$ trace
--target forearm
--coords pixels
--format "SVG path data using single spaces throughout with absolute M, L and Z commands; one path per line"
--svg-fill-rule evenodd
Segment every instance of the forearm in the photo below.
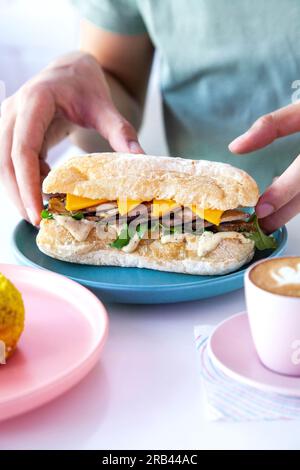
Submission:
M 136 101 L 128 92 L 122 84 L 108 72 L 104 71 L 105 77 L 107 81 L 113 101 L 120 114 L 126 118 L 133 126 L 137 131 L 140 128 L 142 120 L 143 110 L 143 106 Z M 71 142 L 79 147 L 84 151 L 88 153 L 111 151 L 111 147 L 108 143 L 98 132 L 93 129 L 87 129 L 75 125 L 70 135 Z
M 49 167 L 46 161 L 47 151 L 53 145 L 72 132 L 73 126 L 81 126 L 88 129 L 95 129 L 109 142 L 112 149 L 119 152 L 142 153 L 135 129 L 117 109 L 112 99 L 107 81 L 99 62 L 89 54 L 77 52 L 69 54 L 56 60 L 34 77 L 23 85 L 15 94 L 4 101 L 1 108 L 0 143 L 0 170 L 1 178 L 11 198 L 19 209 L 23 217 L 30 221 L 35 225 L 39 224 L 42 207 L 41 181 L 49 171 Z M 132 115 L 137 119 L 138 114 L 136 110 Z M 131 109 L 137 109 L 133 104 Z

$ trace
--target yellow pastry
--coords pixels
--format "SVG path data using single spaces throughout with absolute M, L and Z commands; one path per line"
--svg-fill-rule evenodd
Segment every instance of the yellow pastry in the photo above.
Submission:
M 5 358 L 8 359 L 14 351 L 24 328 L 25 312 L 24 305 L 21 294 L 17 289 L 4 275 L 0 273 L 0 339 L 5 345 Z

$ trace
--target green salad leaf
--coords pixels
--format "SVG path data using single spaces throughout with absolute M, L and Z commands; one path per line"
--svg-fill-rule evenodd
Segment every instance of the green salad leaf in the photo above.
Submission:
M 54 218 L 53 213 L 51 213 L 48 209 L 44 209 L 41 211 L 41 215 L 42 219 L 46 219 L 50 220 Z M 71 216 L 73 219 L 77 220 L 81 220 L 84 218 L 84 214 L 81 212 L 76 212 L 78 213 L 71 214 Z M 64 214 L 62 215 L 69 216 L 70 216 L 69 214 Z
M 82 220 L 84 218 L 84 214 L 82 212 L 78 212 L 74 214 L 72 214 L 72 218 L 76 220 Z
M 52 213 L 50 212 L 46 209 L 45 209 L 41 211 L 41 218 L 43 219 L 47 219 L 49 220 L 54 218 Z
M 258 219 L 255 213 L 254 213 L 249 220 L 249 222 L 253 222 L 255 228 L 255 232 L 251 232 L 246 236 L 255 242 L 255 247 L 259 250 L 272 249 L 276 249 L 277 247 L 277 242 L 275 238 L 271 235 L 266 235 L 262 230 L 259 225 Z
M 124 224 L 120 233 L 116 240 L 111 243 L 110 246 L 114 248 L 121 249 L 125 246 L 127 246 L 132 238 L 137 234 L 138 234 L 139 238 L 142 239 L 147 231 L 148 231 L 148 223 L 144 223 L 142 224 L 138 224 L 136 227 L 128 226 L 128 224 Z
M 158 221 L 155 221 L 155 222 L 153 225 L 151 221 L 151 224 L 150 231 L 153 232 L 154 232 L 158 231 L 161 225 Z
M 116 248 L 120 250 L 130 242 L 131 237 L 129 233 L 128 224 L 124 224 L 124 225 L 119 235 L 116 240 L 115 240 L 111 243 L 110 244 L 111 247 Z
M 143 223 L 138 225 L 137 224 L 136 231 L 140 239 L 142 239 L 147 231 L 148 231 L 148 222 L 147 223 Z

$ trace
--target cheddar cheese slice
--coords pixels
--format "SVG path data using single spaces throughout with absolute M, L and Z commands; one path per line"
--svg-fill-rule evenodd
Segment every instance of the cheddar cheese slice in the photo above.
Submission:
M 219 225 L 221 220 L 222 215 L 224 211 L 219 210 L 215 209 L 203 209 L 194 204 L 188 206 L 196 215 L 205 220 L 215 225 Z
M 152 205 L 152 215 L 155 217 L 162 217 L 162 216 L 180 206 L 181 205 L 172 200 L 163 199 L 161 200 L 154 199 Z
M 117 201 L 119 213 L 122 216 L 126 214 L 132 210 L 143 202 L 142 200 L 141 200 L 121 199 L 118 199 Z
M 82 209 L 100 204 L 107 201 L 104 199 L 93 199 L 77 196 L 67 193 L 66 200 L 66 206 L 65 206 L 67 211 L 76 211 Z

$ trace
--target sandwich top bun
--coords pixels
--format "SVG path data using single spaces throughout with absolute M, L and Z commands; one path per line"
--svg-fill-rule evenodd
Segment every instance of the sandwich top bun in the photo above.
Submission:
M 256 182 L 247 173 L 228 164 L 201 160 L 193 160 L 180 158 L 118 153 L 99 153 L 72 158 L 57 168 L 52 170 L 44 181 L 43 186 L 44 193 L 68 193 L 77 196 L 95 199 L 115 200 L 122 198 L 150 201 L 154 199 L 164 199 L 173 200 L 180 204 L 196 204 L 206 209 L 218 209 L 223 211 L 236 208 L 240 206 L 251 207 L 256 205 L 259 194 Z

